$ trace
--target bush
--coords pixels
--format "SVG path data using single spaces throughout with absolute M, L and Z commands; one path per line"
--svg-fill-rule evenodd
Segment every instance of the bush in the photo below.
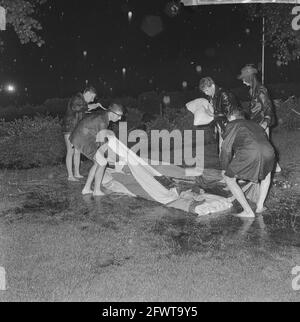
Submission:
M 280 100 L 276 100 L 274 101 L 274 105 L 276 109 L 277 122 L 279 127 L 287 130 L 291 130 L 300 129 L 300 99 L 295 97 L 291 97 L 285 101 Z
M 53 98 L 45 101 L 40 109 L 42 109 L 48 114 L 54 117 L 59 116 L 57 117 L 63 118 L 66 112 L 69 100 L 69 98 Z
M 160 110 L 161 100 L 157 93 L 155 92 L 145 92 L 140 95 L 138 99 L 138 109 L 144 112 L 159 113 Z
M 65 146 L 60 121 L 56 118 L 39 116 L 34 118 L 24 117 L 21 119 L 10 122 L 0 121 L 0 167 L 10 168 L 25 169 L 35 167 L 40 167 L 48 165 L 55 165 L 61 163 L 65 155 Z
M 165 130 L 172 131 L 178 129 L 183 133 L 184 130 L 203 130 L 205 134 L 205 144 L 208 144 L 216 142 L 213 136 L 213 131 L 211 126 L 207 126 L 195 127 L 193 124 L 193 114 L 185 109 L 187 108 L 177 109 L 168 108 L 164 111 L 164 115 L 156 117 L 153 121 L 146 123 L 148 136 L 151 130 Z
M 130 130 L 139 127 L 142 122 L 143 113 L 137 109 L 135 108 L 127 108 L 126 110 L 125 121 L 127 122 L 127 126 L 128 130 Z
M 58 117 L 62 118 L 65 114 L 67 105 L 69 99 L 61 99 L 55 98 L 46 100 L 43 104 L 39 106 L 35 106 L 28 104 L 19 107 L 13 106 L 9 106 L 0 109 L 0 119 L 5 119 L 5 121 L 10 122 L 17 119 L 21 119 L 25 116 L 30 117 L 41 115 L 50 115 L 54 117 L 58 116 Z

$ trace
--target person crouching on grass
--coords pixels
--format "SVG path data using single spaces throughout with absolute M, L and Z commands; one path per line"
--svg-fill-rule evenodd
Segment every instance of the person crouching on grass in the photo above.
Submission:
M 275 164 L 275 152 L 264 130 L 260 125 L 253 121 L 245 120 L 243 113 L 238 107 L 234 107 L 227 116 L 229 122 L 228 123 L 223 134 L 223 141 L 221 149 L 220 159 L 224 178 L 227 185 L 233 195 L 242 206 L 244 211 L 237 215 L 240 217 L 256 217 L 248 202 L 243 192 L 237 182 L 237 179 L 259 183 L 259 197 L 256 206 L 256 213 L 261 213 L 265 210 L 264 203 L 270 186 L 271 178 L 271 172 Z
M 84 90 L 83 94 L 79 93 L 75 95 L 69 100 L 66 113 L 64 117 L 63 124 L 63 129 L 65 142 L 67 150 L 66 159 L 66 164 L 68 175 L 68 181 L 79 181 L 80 178 L 84 178 L 80 174 L 79 170 L 80 164 L 80 152 L 71 145 L 70 139 L 70 135 L 73 130 L 78 123 L 84 116 L 88 112 L 102 106 L 99 103 L 91 104 L 95 99 L 96 95 L 96 91 L 93 87 L 89 87 Z M 74 176 L 73 173 L 73 163 L 74 165 Z
M 70 141 L 72 145 L 89 159 L 93 161 L 94 163 L 89 172 L 87 180 L 81 194 L 92 194 L 95 196 L 101 196 L 105 194 L 101 190 L 101 185 L 105 170 L 107 165 L 107 161 L 100 147 L 101 143 L 96 142 L 98 133 L 108 128 L 110 122 L 118 122 L 123 117 L 123 108 L 121 104 L 114 103 L 105 111 L 95 112 L 81 120 L 75 128 L 70 137 Z M 92 184 L 94 181 L 94 188 L 92 191 Z

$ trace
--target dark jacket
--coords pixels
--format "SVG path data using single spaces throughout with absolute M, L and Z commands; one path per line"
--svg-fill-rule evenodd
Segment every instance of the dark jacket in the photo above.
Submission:
M 269 127 L 273 125 L 274 125 L 275 121 L 274 113 L 273 112 L 272 103 L 267 90 L 264 86 L 259 84 L 253 92 L 251 96 L 251 100 L 249 108 L 249 119 L 261 125 L 265 121 Z
M 252 121 L 241 119 L 230 121 L 227 125 L 223 137 L 224 140 L 222 144 L 220 159 L 222 167 L 228 177 L 234 177 L 255 182 L 262 180 L 271 172 L 274 166 L 275 158 L 274 150 L 269 141 L 263 128 L 256 123 Z
M 210 98 L 210 103 L 214 106 L 215 121 L 214 123 L 219 125 L 221 128 L 222 132 L 224 131 L 227 121 L 227 117 L 228 113 L 232 110 L 232 107 L 237 105 L 237 102 L 233 94 L 217 86 L 216 85 L 216 89 L 215 94 L 213 98 Z
M 89 110 L 88 109 L 88 105 L 84 98 L 83 94 L 82 93 L 78 93 L 69 100 L 66 113 L 64 118 L 63 121 L 63 132 L 66 133 L 71 133 L 80 120 L 84 117 L 84 113 Z
M 108 128 L 109 123 L 108 112 L 98 111 L 100 112 L 94 112 L 83 119 L 77 124 L 70 137 L 70 141 L 74 147 L 82 153 L 88 158 L 92 160 L 98 149 L 101 145 L 101 143 L 96 141 L 97 135 L 100 131 Z

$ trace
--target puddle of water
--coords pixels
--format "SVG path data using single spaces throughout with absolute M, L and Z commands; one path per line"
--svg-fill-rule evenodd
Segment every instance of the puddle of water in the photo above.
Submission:
M 116 232 L 138 224 L 139 228 L 155 235 L 165 236 L 181 252 L 200 252 L 207 249 L 216 250 L 224 249 L 236 240 L 243 240 L 250 245 L 263 246 L 273 244 L 300 247 L 300 198 L 298 194 L 277 201 L 272 210 L 267 211 L 263 216 L 258 216 L 254 219 L 242 219 L 229 215 L 198 217 L 173 209 L 161 206 L 140 198 L 136 199 L 119 195 L 110 195 L 96 199 L 90 195 L 78 197 L 78 193 L 62 193 L 58 190 L 49 189 L 28 192 L 21 208 L 15 208 L 11 214 L 19 215 L 30 214 L 37 212 L 56 217 L 60 221 L 90 221 L 108 230 Z M 83 231 L 88 227 L 81 227 Z

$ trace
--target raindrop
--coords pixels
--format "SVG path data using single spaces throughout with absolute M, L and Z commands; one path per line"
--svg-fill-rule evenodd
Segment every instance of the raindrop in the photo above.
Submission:
M 182 83 L 182 87 L 185 88 L 187 88 L 187 84 L 188 85 L 186 81 L 183 81 Z
M 131 22 L 133 14 L 130 10 L 128 13 L 128 18 L 129 22 Z
M 86 57 L 87 55 L 87 51 L 83 51 L 83 56 Z
M 196 67 L 196 71 L 199 73 L 203 72 L 202 71 L 202 67 L 199 65 L 197 66 Z
M 145 17 L 142 23 L 141 29 L 150 37 L 153 37 L 157 35 L 163 31 L 163 27 L 162 18 L 161 20 L 160 16 L 151 16 L 151 15 Z

